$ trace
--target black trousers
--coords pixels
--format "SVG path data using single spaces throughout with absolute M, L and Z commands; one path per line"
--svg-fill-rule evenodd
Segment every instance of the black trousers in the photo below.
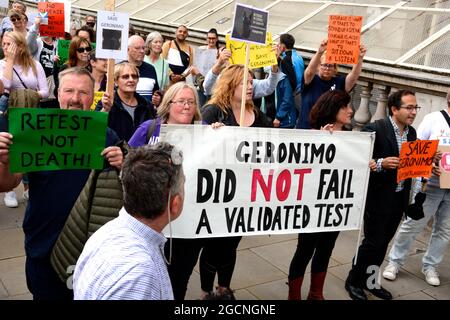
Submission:
M 367 287 L 367 281 L 369 277 L 373 276 L 375 271 L 379 272 L 379 268 L 383 261 L 389 244 L 395 234 L 403 215 L 405 209 L 404 198 L 404 191 L 396 193 L 394 200 L 390 207 L 389 211 L 382 211 L 377 208 L 366 208 L 364 216 L 364 238 L 359 248 L 356 260 L 351 269 L 347 280 L 350 284 L 364 288 Z
M 311 272 L 314 273 L 322 272 L 327 270 L 330 258 L 335 245 L 336 240 L 339 234 L 339 231 L 335 231 L 331 232 L 305 233 L 300 233 L 298 236 L 298 244 L 290 265 L 289 274 L 289 279 L 293 279 L 304 276 L 308 264 L 312 258 L 311 268 Z
M 26 260 L 25 268 L 27 287 L 32 294 L 34 300 L 73 300 L 73 290 L 69 289 L 67 283 L 64 283 L 58 276 L 51 265 L 50 257 L 38 258 L 31 258 L 27 257 Z
M 197 262 L 199 254 L 203 247 L 205 239 L 201 238 L 197 239 L 172 238 L 172 258 L 171 263 L 168 267 L 168 271 L 172 286 L 174 297 L 174 299 L 179 301 L 184 300 L 189 280 L 193 270 Z M 167 259 L 169 259 L 170 243 L 170 238 L 165 245 L 165 254 Z
M 205 244 L 200 260 L 200 269 L 201 287 L 203 291 L 208 292 L 213 290 L 215 276 L 217 272 L 218 280 L 218 285 L 222 287 L 230 287 L 230 285 L 236 262 L 236 251 L 240 241 L 243 237 L 239 236 L 237 237 L 225 237 L 209 238 L 205 239 Z

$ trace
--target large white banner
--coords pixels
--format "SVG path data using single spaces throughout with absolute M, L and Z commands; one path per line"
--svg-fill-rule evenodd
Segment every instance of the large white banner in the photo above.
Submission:
M 372 154 L 374 134 L 358 132 L 335 132 L 331 134 L 327 131 L 225 127 L 213 130 L 210 126 L 192 125 L 185 126 L 163 125 L 160 140 L 173 144 L 183 151 L 184 158 L 183 165 L 186 178 L 184 208 L 180 217 L 172 223 L 172 232 L 174 237 L 184 238 L 244 235 L 280 234 L 359 229 L 364 208 L 369 176 L 369 162 Z M 168 235 L 168 227 L 163 232 Z

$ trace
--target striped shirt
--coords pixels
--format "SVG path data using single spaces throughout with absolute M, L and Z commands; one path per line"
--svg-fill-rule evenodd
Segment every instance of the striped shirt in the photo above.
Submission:
M 407 136 L 409 132 L 409 127 L 405 125 L 405 128 L 403 132 L 403 134 L 401 134 L 400 130 L 397 125 L 393 120 L 391 116 L 389 116 L 389 119 L 393 127 L 399 152 L 400 154 L 401 147 L 403 143 L 403 142 L 407 142 Z M 396 192 L 399 192 L 403 190 L 404 186 L 404 180 L 403 180 L 398 183 L 396 188 Z
M 130 215 L 122 208 L 118 217 L 103 226 L 88 240 L 76 264 L 73 280 L 74 300 L 173 300 L 173 293 L 163 254 L 163 250 L 166 239 L 162 234 L 155 231 Z

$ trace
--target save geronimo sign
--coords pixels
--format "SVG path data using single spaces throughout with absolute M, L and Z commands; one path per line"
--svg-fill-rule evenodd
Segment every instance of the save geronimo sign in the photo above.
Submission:
M 369 172 L 368 164 L 372 153 L 373 134 L 354 132 L 328 132 L 312 130 L 293 130 L 227 127 L 213 129 L 209 126 L 171 126 L 163 125 L 161 132 L 161 140 L 174 144 L 183 151 L 184 159 L 183 165 L 186 177 L 184 210 L 182 214 L 172 225 L 172 236 L 183 238 L 241 235 L 280 234 L 358 229 L 364 208 Z
M 10 132 L 13 136 L 13 143 L 10 148 L 10 168 L 12 172 L 28 172 L 50 170 L 73 169 L 102 169 L 104 158 L 100 155 L 105 146 L 107 118 L 108 113 L 70 110 L 49 109 L 10 108 L 9 113 Z

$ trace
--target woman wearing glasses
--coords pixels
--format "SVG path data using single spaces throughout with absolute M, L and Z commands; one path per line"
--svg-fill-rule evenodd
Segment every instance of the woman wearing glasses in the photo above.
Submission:
M 304 129 L 310 129 L 311 127 L 309 115 L 313 106 L 321 95 L 327 91 L 332 90 L 340 90 L 350 92 L 356 83 L 362 69 L 363 58 L 366 52 L 365 46 L 360 45 L 360 50 L 358 63 L 354 65 L 350 73 L 345 76 L 341 75 L 337 75 L 337 64 L 332 64 L 326 63 L 326 56 L 325 52 L 327 45 L 327 39 L 321 42 L 318 50 L 311 60 L 304 73 L 304 77 L 303 78 L 304 84 L 302 92 L 302 101 L 301 110 L 297 124 L 297 128 Z
M 311 260 L 311 280 L 310 289 L 306 300 L 324 300 L 323 293 L 323 289 L 328 266 L 329 262 L 339 231 L 334 231 L 330 232 L 299 233 L 297 247 L 291 262 L 289 270 L 289 291 L 288 300 L 301 300 L 301 288 L 307 266 Z M 349 130 L 345 127 L 351 124 L 353 113 L 353 108 L 349 105 L 350 97 L 347 92 L 339 90 L 332 90 L 321 95 L 313 107 L 310 114 L 310 124 L 313 129 L 336 131 Z
M 154 109 L 147 100 L 136 92 L 137 84 L 139 80 L 139 72 L 136 65 L 126 62 L 115 65 L 114 78 L 116 87 L 113 102 L 108 95 L 104 95 L 102 99 L 95 109 L 99 111 L 109 112 L 108 121 L 108 127 L 115 131 L 121 140 L 129 141 L 136 130 L 142 122 L 155 118 Z
M 130 147 L 139 147 L 148 144 L 152 145 L 157 143 L 159 139 L 161 124 L 193 124 L 196 122 L 201 122 L 201 117 L 198 97 L 195 89 L 190 85 L 183 82 L 178 82 L 168 88 L 157 111 L 158 118 L 144 122 L 140 126 L 129 141 Z M 170 265 L 168 265 L 168 270 L 175 300 L 184 300 L 189 280 L 204 244 L 204 239 L 200 238 L 196 239 L 172 238 L 172 244 L 168 241 L 165 246 L 166 258 L 170 260 Z M 170 254 L 172 248 L 172 256 Z
M 58 77 L 60 72 L 68 68 L 75 67 L 87 68 L 89 65 L 89 55 L 92 50 L 92 47 L 90 43 L 87 39 L 75 36 L 72 39 L 69 46 L 69 53 L 68 59 L 59 69 L 55 63 L 54 68 L 53 75 L 55 83 L 55 95 L 57 98 L 57 92 L 59 85 L 59 81 Z
M 27 34 L 27 29 L 28 19 L 25 14 L 19 11 L 14 10 L 10 10 L 8 13 L 8 17 L 9 17 L 12 24 L 12 31 L 18 32 L 23 34 L 26 38 Z
M 5 91 L 8 96 L 14 91 L 28 89 L 35 90 L 32 101 L 36 100 L 37 104 L 40 100 L 48 97 L 49 93 L 44 69 L 39 62 L 33 59 L 29 51 L 24 35 L 20 32 L 6 32 L 2 40 L 2 48 L 5 55 L 4 59 L 0 61 L 0 80 L 4 85 Z M 17 207 L 18 204 L 14 190 L 5 194 L 5 205 L 9 207 Z M 24 177 L 24 199 L 28 200 L 28 186 L 27 179 Z M 3 125 L 0 126 L 0 131 L 7 131 L 6 128 L 1 128 Z

